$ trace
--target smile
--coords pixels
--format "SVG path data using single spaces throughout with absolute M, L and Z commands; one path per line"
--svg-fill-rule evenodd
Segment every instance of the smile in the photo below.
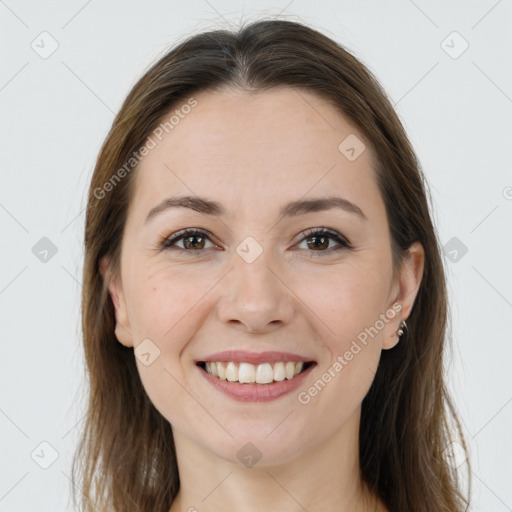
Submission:
M 203 362 L 196 363 L 198 369 L 209 384 L 226 396 L 239 402 L 266 402 L 271 401 L 297 390 L 318 363 L 312 361 L 306 362 L 278 361 L 272 364 L 261 362 L 257 364 L 242 362 Z
M 263 363 L 257 365 L 245 362 L 238 363 L 234 362 L 203 362 L 199 364 L 207 373 L 222 380 L 226 380 L 230 382 L 237 382 L 243 384 L 268 384 L 292 379 L 310 367 L 314 363 L 301 361 L 297 362 L 290 361 L 286 362 L 267 363 Z

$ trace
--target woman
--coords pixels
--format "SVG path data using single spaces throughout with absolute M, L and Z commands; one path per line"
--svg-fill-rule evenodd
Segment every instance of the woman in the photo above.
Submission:
M 172 49 L 146 72 L 126 98 L 101 149 L 90 187 L 86 222 L 82 328 L 90 385 L 87 421 L 73 467 L 83 510 L 141 511 L 322 510 L 411 512 L 466 511 L 469 502 L 460 491 L 455 466 L 453 436 L 466 451 L 461 426 L 445 386 L 443 368 L 447 321 L 446 285 L 442 259 L 428 204 L 423 174 L 400 121 L 373 75 L 339 44 L 307 26 L 292 21 L 268 20 L 250 24 L 236 32 L 216 31 L 195 35 Z

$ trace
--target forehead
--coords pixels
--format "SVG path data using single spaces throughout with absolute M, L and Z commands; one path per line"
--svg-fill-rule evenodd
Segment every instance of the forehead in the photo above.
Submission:
M 182 108 L 187 102 L 188 98 L 175 105 L 164 118 L 163 123 L 175 114 L 172 121 L 158 138 L 153 137 L 157 145 L 143 158 L 137 171 L 135 200 L 147 207 L 173 193 L 207 196 L 226 204 L 243 202 L 246 206 L 276 201 L 276 207 L 288 200 L 294 200 L 309 193 L 315 196 L 332 194 L 335 189 L 350 201 L 362 203 L 375 202 L 375 195 L 379 195 L 376 185 L 372 151 L 362 134 L 327 101 L 311 92 L 287 87 L 281 87 L 254 94 L 232 89 L 205 91 L 192 95 L 196 102 L 194 108 Z M 352 152 L 346 153 L 347 145 L 353 147 L 357 153 Z

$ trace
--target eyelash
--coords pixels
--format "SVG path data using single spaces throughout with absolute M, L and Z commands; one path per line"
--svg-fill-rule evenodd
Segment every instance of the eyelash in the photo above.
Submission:
M 204 237 L 211 241 L 208 233 L 202 230 L 189 228 L 178 232 L 173 235 L 166 237 L 159 241 L 157 248 L 161 250 L 168 249 L 178 250 L 184 252 L 195 253 L 199 253 L 207 249 L 185 249 L 176 247 L 176 243 L 191 236 L 199 236 Z M 338 247 L 332 248 L 326 250 L 312 251 L 307 252 L 331 253 L 339 250 L 352 248 L 351 244 L 343 237 L 335 231 L 327 228 L 320 228 L 306 231 L 303 238 L 297 243 L 299 244 L 310 238 L 317 237 L 326 237 L 334 240 L 340 244 Z

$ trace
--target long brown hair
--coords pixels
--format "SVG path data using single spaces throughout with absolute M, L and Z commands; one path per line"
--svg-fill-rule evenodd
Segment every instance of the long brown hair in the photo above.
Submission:
M 459 487 L 452 443 L 456 438 L 467 456 L 463 430 L 445 384 L 445 348 L 449 347 L 447 291 L 441 251 L 429 209 L 431 201 L 420 165 L 396 112 L 374 75 L 343 47 L 315 29 L 293 21 L 273 19 L 248 23 L 236 31 L 214 30 L 189 37 L 172 48 L 152 66 L 132 88 L 115 119 L 101 149 L 90 185 L 86 218 L 82 305 L 82 329 L 88 380 L 87 413 L 79 445 L 73 460 L 73 488 L 83 511 L 99 510 L 168 512 L 180 485 L 171 425 L 154 407 L 141 384 L 132 350 L 116 341 L 114 309 L 99 262 L 108 256 L 110 275 L 118 276 L 122 236 L 138 161 L 133 159 L 165 117 L 180 104 L 187 104 L 194 93 L 229 86 L 257 93 L 282 85 L 316 93 L 334 106 L 364 134 L 378 158 L 377 181 L 387 211 L 395 276 L 410 244 L 418 240 L 425 249 L 425 263 L 422 281 L 401 342 L 390 350 L 383 351 L 374 381 L 362 404 L 360 435 L 360 465 L 363 482 L 394 512 L 457 512 L 468 509 L 469 501 Z

